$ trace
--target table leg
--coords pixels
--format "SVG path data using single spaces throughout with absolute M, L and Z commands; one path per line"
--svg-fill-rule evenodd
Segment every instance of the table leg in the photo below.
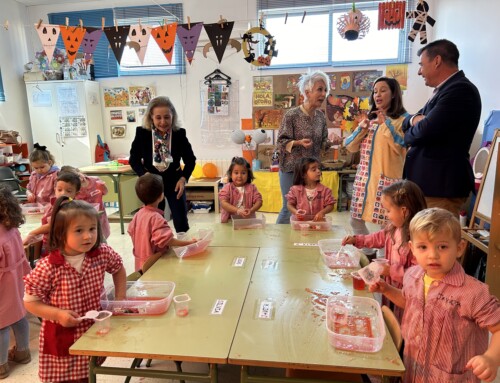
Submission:
M 122 174 L 118 174 L 117 177 L 118 179 L 116 180 L 118 187 L 117 186 L 118 201 L 119 207 L 120 227 L 122 236 L 125 233 L 124 228 L 124 222 L 123 218 L 124 214 L 123 209 L 124 208 L 122 198 L 122 193 L 120 179 Z
M 97 357 L 96 356 L 92 356 L 90 359 L 89 364 L 89 383 L 96 383 L 96 377 L 95 370 Z

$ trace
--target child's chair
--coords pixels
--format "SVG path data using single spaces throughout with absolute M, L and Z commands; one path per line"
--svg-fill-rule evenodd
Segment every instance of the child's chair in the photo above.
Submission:
M 39 258 L 41 257 L 42 247 L 42 240 L 37 240 L 37 241 L 29 243 L 29 244 L 24 246 L 24 250 L 27 258 L 32 269 L 35 268 L 36 263 Z
M 400 325 L 396 317 L 391 309 L 384 305 L 381 308 L 381 309 L 384 320 L 392 339 L 400 355 L 402 356 L 402 350 L 403 340 Z M 389 378 L 389 383 L 397 383 L 401 382 L 401 378 L 397 377 L 393 377 Z

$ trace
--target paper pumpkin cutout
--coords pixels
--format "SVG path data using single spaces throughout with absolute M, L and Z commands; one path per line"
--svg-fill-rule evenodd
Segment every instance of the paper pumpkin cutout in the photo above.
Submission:
M 427 44 L 426 27 L 427 22 L 434 27 L 435 21 L 432 17 L 428 15 L 429 7 L 428 3 L 426 1 L 420 0 L 415 10 L 406 12 L 406 19 L 416 19 L 409 34 L 408 39 L 413 42 L 414 42 L 416 35 L 420 33 L 420 44 Z
M 235 22 L 220 22 L 216 23 L 210 24 L 205 24 L 204 28 L 210 40 L 211 45 L 214 50 L 218 60 L 220 64 L 221 63 L 226 47 L 230 38 L 231 33 Z M 204 56 L 205 54 L 205 49 L 208 44 L 204 47 Z
M 92 57 L 93 54 L 102 35 L 103 30 L 98 28 L 88 27 L 84 36 L 81 46 L 84 53 L 84 57 L 86 61 L 89 61 Z
M 201 31 L 204 23 L 200 22 L 198 23 L 190 23 L 190 29 L 188 24 L 179 24 L 177 27 L 177 35 L 182 46 L 184 50 L 187 61 L 191 64 L 193 59 L 196 48 Z
M 68 60 L 70 65 L 72 65 L 76 57 L 79 48 L 83 41 L 83 38 L 86 32 L 86 29 L 81 27 L 71 27 L 61 26 L 60 30 L 63 42 L 65 46 L 66 51 Z
M 122 26 L 105 27 L 104 32 L 109 42 L 111 48 L 115 56 L 116 60 L 120 63 L 126 43 L 127 38 L 129 34 L 130 27 L 131 26 L 127 25 Z
M 171 64 L 175 39 L 177 28 L 177 23 L 174 22 L 170 24 L 161 26 L 156 28 L 152 29 L 151 34 L 169 63 Z
M 370 19 L 361 12 L 355 9 L 354 2 L 352 10 L 348 13 L 341 16 L 337 21 L 337 28 L 339 33 L 341 37 L 351 41 L 364 38 L 364 36 L 368 33 L 370 26 Z
M 51 62 L 60 32 L 60 25 L 44 24 L 40 24 L 38 27 L 35 23 L 35 27 L 43 47 L 47 56 L 47 62 Z
M 264 28 L 262 26 L 258 27 L 254 27 L 250 29 L 243 35 L 242 40 L 243 40 L 242 47 L 245 56 L 244 59 L 253 65 L 258 66 L 270 66 L 272 57 L 277 57 L 278 52 L 275 48 L 276 41 L 275 41 L 273 36 Z M 253 44 L 258 44 L 260 40 L 254 40 L 254 34 L 258 34 L 263 35 L 266 39 L 264 52 L 268 56 L 259 56 L 256 60 L 253 46 Z
M 129 35 L 128 36 L 130 40 L 127 44 L 129 47 L 134 49 L 137 54 L 142 65 L 143 64 L 145 55 L 147 50 L 149 39 L 151 35 L 151 28 L 148 26 L 140 24 L 135 25 L 130 25 Z
M 393 29 L 400 29 L 404 28 L 405 17 L 406 1 L 390 1 L 383 3 L 379 3 L 378 10 L 378 30 Z

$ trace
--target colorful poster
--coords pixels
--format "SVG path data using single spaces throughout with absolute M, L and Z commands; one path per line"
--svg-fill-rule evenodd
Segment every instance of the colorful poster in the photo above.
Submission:
M 284 109 L 263 109 L 259 110 L 254 110 L 254 129 L 279 129 L 284 113 Z
M 392 78 L 396 79 L 399 83 L 402 91 L 407 89 L 408 68 L 408 64 L 395 64 L 393 65 L 387 65 L 386 68 L 386 76 Z
M 155 88 L 150 86 L 149 87 L 139 86 L 130 86 L 129 89 L 130 106 L 147 106 L 151 100 L 155 97 Z
M 208 86 L 207 93 L 207 110 L 209 114 L 225 116 L 229 115 L 229 88 L 227 85 L 219 84 L 215 84 Z
M 123 118 L 122 110 L 111 110 L 110 113 L 110 119 L 113 120 L 122 120 Z
M 272 76 L 263 76 L 261 77 L 253 77 L 253 107 L 273 107 L 273 80 Z
M 296 106 L 296 96 L 292 94 L 275 94 L 274 104 L 275 108 L 280 109 L 288 109 L 292 107 Z
M 126 112 L 127 116 L 127 122 L 136 122 L 136 115 L 135 110 L 130 110 Z
M 382 76 L 382 71 L 365 71 L 361 72 L 355 72 L 354 77 L 353 92 L 362 92 L 367 91 L 371 92 L 373 89 L 373 85 L 375 81 L 378 77 Z
M 118 87 L 114 88 L 103 88 L 104 98 L 104 103 L 105 107 L 120 107 L 129 106 L 129 94 L 127 89 L 122 87 Z

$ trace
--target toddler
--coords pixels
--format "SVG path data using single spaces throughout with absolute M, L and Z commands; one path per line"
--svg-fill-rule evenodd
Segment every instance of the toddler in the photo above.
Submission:
M 219 193 L 219 197 L 221 208 L 221 223 L 227 223 L 231 215 L 238 215 L 244 218 L 249 218 L 255 214 L 255 212 L 259 210 L 262 205 L 262 196 L 255 186 L 251 183 L 254 178 L 253 172 L 248 162 L 243 157 L 234 157 L 227 172 L 228 182 Z
M 135 187 L 136 193 L 139 199 L 145 204 L 134 216 L 128 227 L 128 234 L 131 236 L 133 244 L 133 252 L 135 259 L 135 271 L 140 271 L 145 261 L 156 253 L 165 252 L 171 246 L 185 246 L 196 242 L 196 239 L 186 240 L 181 240 L 174 238 L 172 231 L 163 215 L 164 212 L 157 207 L 164 200 L 163 183 L 161 176 L 147 172 L 146 174 L 138 178 Z
M 297 164 L 294 172 L 293 181 L 293 185 L 286 196 L 288 202 L 287 207 L 290 212 L 295 215 L 312 215 L 314 221 L 323 221 L 326 214 L 332 211 L 336 200 L 332 197 L 332 190 L 320 183 L 321 175 L 320 163 L 317 159 L 309 157 L 304 157 Z
M 65 195 L 57 199 L 53 208 L 49 239 L 50 254 L 38 261 L 35 269 L 25 278 L 25 288 L 24 303 L 28 311 L 43 319 L 40 334 L 39 359 L 39 379 L 45 382 L 62 382 L 86 379 L 88 375 L 88 356 L 69 355 L 69 347 L 90 328 L 94 321 L 80 318 L 91 310 L 101 310 L 100 297 L 104 284 L 105 272 L 112 274 L 117 301 L 125 299 L 126 283 L 126 273 L 120 256 L 109 246 L 100 242 L 98 213 L 91 205 L 84 201 L 72 200 Z
M 29 273 L 30 267 L 25 255 L 19 230 L 20 225 L 24 223 L 21 207 L 15 197 L 7 187 L 0 187 L 0 279 L 1 283 L 0 294 L 0 380 L 9 377 L 9 361 L 26 364 L 31 361 L 29 346 L 29 326 L 22 298 L 24 289 L 23 276 Z M 12 327 L 16 342 L 14 349 L 8 350 L 10 339 L 10 331 Z
M 45 146 L 41 146 L 37 143 L 34 144 L 34 149 L 29 157 L 30 165 L 32 170 L 27 187 L 27 201 L 30 203 L 40 203 L 44 205 L 49 204 L 52 197 L 54 197 L 54 186 L 59 168 L 55 164 L 55 157 L 47 150 Z
M 385 256 L 388 261 L 383 273 L 386 282 L 391 285 L 397 288 L 402 288 L 404 271 L 417 263 L 411 252 L 410 247 L 408 242 L 410 238 L 409 231 L 410 222 L 416 213 L 426 208 L 425 198 L 420 188 L 414 183 L 410 181 L 399 181 L 383 189 L 381 199 L 381 203 L 386 213 L 389 224 L 383 229 L 373 234 L 348 236 L 343 239 L 342 245 L 351 244 L 358 248 L 385 248 Z M 400 323 L 403 315 L 402 310 L 396 306 L 392 308 Z M 385 298 L 383 303 L 389 305 Z
M 402 291 L 382 281 L 370 286 L 371 292 L 381 292 L 404 310 L 402 325 L 402 333 L 405 343 L 403 358 L 406 370 L 403 382 L 480 382 L 480 380 L 490 382 L 495 379 L 500 362 L 500 304 L 497 298 L 491 295 L 487 285 L 466 274 L 457 260 L 464 252 L 466 245 L 461 236 L 460 223 L 452 213 L 440 208 L 431 208 L 418 212 L 410 223 L 410 246 L 418 265 L 408 269 L 404 276 Z M 492 333 L 491 341 L 488 346 L 488 330 Z

